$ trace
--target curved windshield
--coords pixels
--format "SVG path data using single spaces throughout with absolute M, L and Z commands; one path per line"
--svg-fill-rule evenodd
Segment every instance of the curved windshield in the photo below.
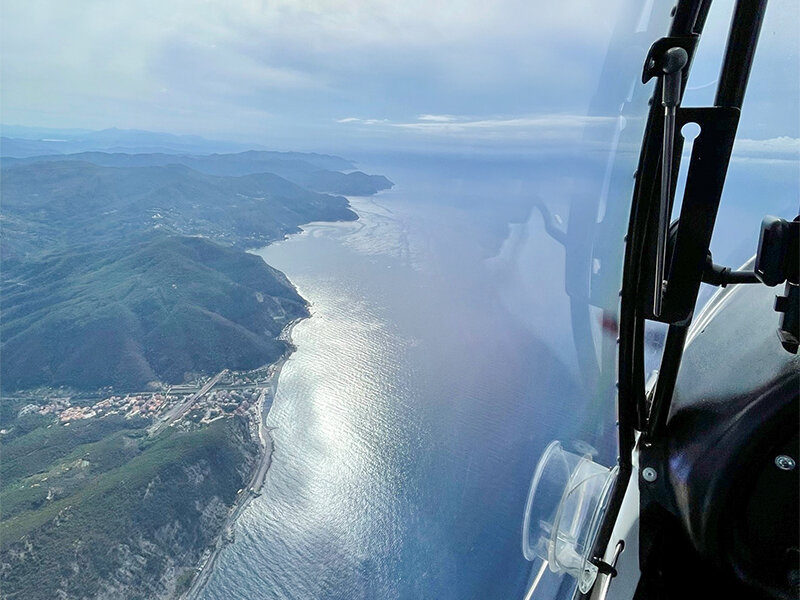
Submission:
M 510 304 L 541 345 L 534 362 L 549 361 L 547 377 L 533 379 L 530 402 L 541 409 L 528 451 L 533 466 L 549 440 L 560 440 L 569 453 L 590 458 L 595 464 L 613 468 L 617 461 L 617 435 L 615 415 L 618 319 L 624 244 L 637 164 L 653 86 L 640 83 L 643 58 L 653 41 L 666 34 L 670 18 L 667 6 L 621 6 L 608 36 L 586 55 L 593 56 L 596 88 L 587 105 L 580 138 L 568 145 L 564 154 L 550 159 L 533 188 L 538 191 L 531 216 L 518 235 L 507 240 L 504 251 L 518 261 L 513 277 L 506 282 L 516 291 Z M 571 597 L 579 584 L 574 573 L 570 577 L 555 566 L 551 546 L 549 562 L 545 552 L 530 552 L 531 565 L 525 598 Z M 567 481 L 550 489 L 534 478 L 529 505 L 557 505 Z M 542 467 L 545 474 L 554 460 L 545 458 Z M 536 535 L 549 534 L 552 524 L 548 524 Z M 569 511 L 569 499 L 564 499 L 563 506 Z
M 797 166 L 800 155 L 800 115 L 795 107 L 800 85 L 800 46 L 792 28 L 785 25 L 799 20 L 797 3 L 784 0 L 772 0 L 765 14 L 735 140 L 716 219 L 710 249 L 714 263 L 737 269 L 756 255 L 761 220 L 768 214 L 790 220 L 798 214 L 797 189 L 800 184 L 800 171 Z M 733 3 L 716 2 L 711 4 L 692 64 L 682 102 L 683 107 L 713 106 L 733 10 Z M 646 321 L 646 371 L 651 375 L 658 369 L 667 329 L 666 324 Z M 681 132 L 685 139 L 672 214 L 673 220 L 679 217 L 694 136 L 699 132 L 688 125 Z M 719 287 L 703 283 L 698 296 L 694 314 L 699 313 Z
M 546 450 L 558 468 L 538 473 L 541 484 L 579 476 L 592 484 L 565 503 L 564 522 L 592 521 L 584 507 L 599 504 L 613 482 L 617 457 L 615 384 L 621 269 L 636 166 L 653 84 L 641 85 L 642 64 L 650 44 L 668 31 L 670 5 L 663 2 L 432 2 L 110 2 L 83 7 L 48 1 L 2 5 L 2 203 L 0 469 L 0 555 L 3 592 L 18 598 L 80 597 L 242 599 L 568 598 L 575 592 L 590 539 L 546 549 L 570 577 L 545 565 L 538 536 L 523 537 L 526 506 L 537 463 Z M 529 533 L 546 521 L 528 515 Z
M 800 85 L 800 43 L 791 27 L 786 27 L 785 23 L 796 23 L 800 17 L 798 3 L 785 0 L 772 0 L 766 12 L 728 171 L 711 246 L 714 261 L 736 269 L 756 254 L 761 219 L 769 214 L 790 220 L 797 216 L 798 204 L 796 191 L 800 183 L 800 173 L 797 164 L 800 153 L 800 114 L 795 107 Z M 712 104 L 733 6 L 723 3 L 713 3 L 709 12 L 702 39 L 699 44 L 683 101 L 683 106 L 703 106 Z M 701 306 L 715 290 L 709 286 L 705 286 L 698 302 Z

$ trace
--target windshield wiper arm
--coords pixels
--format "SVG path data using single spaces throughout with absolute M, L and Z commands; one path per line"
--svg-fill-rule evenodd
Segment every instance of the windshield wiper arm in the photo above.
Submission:
M 672 187 L 676 116 L 676 112 L 680 99 L 682 83 L 682 70 L 688 62 L 688 53 L 682 47 L 672 47 L 664 53 L 662 68 L 663 75 L 662 90 L 662 105 L 664 109 L 664 121 L 661 174 L 661 183 L 655 264 L 655 271 L 653 299 L 653 313 L 656 317 L 660 316 L 665 285 L 665 268 L 670 211 L 673 192 Z

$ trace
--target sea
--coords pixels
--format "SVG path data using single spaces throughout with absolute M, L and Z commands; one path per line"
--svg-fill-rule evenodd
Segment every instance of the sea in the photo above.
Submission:
M 598 449 L 596 461 L 614 461 L 613 405 L 589 409 L 604 398 L 587 397 L 583 364 L 595 352 L 590 340 L 583 344 L 572 327 L 576 309 L 565 292 L 565 241 L 547 230 L 542 212 L 534 207 L 544 198 L 556 227 L 567 219 L 569 209 L 558 196 L 570 174 L 543 186 L 546 168 L 507 160 L 485 161 L 461 157 L 435 162 L 393 160 L 370 168 L 394 180 L 395 188 L 372 197 L 349 199 L 359 218 L 356 222 L 308 224 L 302 232 L 257 251 L 267 263 L 283 271 L 310 305 L 311 317 L 296 324 L 290 333 L 296 349 L 284 366 L 267 422 L 274 440 L 274 456 L 260 496 L 253 501 L 235 525 L 235 541 L 223 550 L 201 598 L 205 600 L 259 599 L 304 600 L 505 600 L 524 597 L 532 569 L 520 550 L 523 513 L 531 477 L 543 448 L 553 439 L 587 441 Z M 751 242 L 736 242 L 747 252 Z

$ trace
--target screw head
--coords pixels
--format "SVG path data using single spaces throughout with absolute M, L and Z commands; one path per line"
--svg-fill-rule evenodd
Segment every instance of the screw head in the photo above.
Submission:
M 644 480 L 648 482 L 652 482 L 656 481 L 658 477 L 658 473 L 653 467 L 647 467 L 642 470 L 642 476 Z
M 775 465 L 780 469 L 786 471 L 790 471 L 795 469 L 796 465 L 796 461 L 792 457 L 785 455 L 778 455 L 775 459 Z

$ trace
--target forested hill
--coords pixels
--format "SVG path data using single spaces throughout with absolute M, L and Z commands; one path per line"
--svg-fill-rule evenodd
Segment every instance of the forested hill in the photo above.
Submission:
M 285 343 L 277 339 L 285 324 L 307 313 L 304 302 L 281 274 L 265 264 L 259 257 L 215 244 L 207 239 L 155 234 L 142 241 L 92 251 L 76 252 L 23 263 L 10 274 L 4 273 L 2 300 L 4 310 L 2 378 L 4 389 L 30 388 L 39 385 L 65 385 L 81 389 L 111 386 L 118 390 L 143 390 L 151 382 L 182 382 L 186 373 L 215 373 L 223 368 L 252 369 L 274 361 L 286 351 Z
M 370 195 L 392 187 L 392 182 L 382 175 L 370 175 L 354 170 L 351 162 L 336 156 L 285 152 L 247 151 L 233 154 L 181 155 L 162 153 L 129 154 L 121 153 L 85 152 L 68 155 L 50 155 L 27 158 L 5 158 L 2 162 L 8 166 L 42 162 L 83 161 L 106 167 L 147 167 L 173 165 L 183 165 L 201 173 L 224 176 L 237 176 L 261 173 L 272 173 L 310 190 L 327 193 L 350 195 Z
M 0 178 L 3 268 L 0 295 L 4 313 L 0 329 L 3 390 L 66 385 L 82 390 L 110 385 L 121 391 L 139 389 L 153 382 L 177 383 L 188 373 L 214 373 L 224 368 L 249 369 L 274 361 L 286 351 L 285 343 L 277 339 L 284 325 L 306 314 L 305 304 L 283 275 L 243 250 L 275 241 L 310 221 L 356 219 L 344 197 L 316 192 L 271 172 L 259 172 L 231 175 L 209 174 L 181 164 L 131 166 L 146 156 L 90 153 L 79 158 L 4 160 Z M 215 155 L 207 160 L 230 166 L 249 159 L 240 155 Z M 265 161 L 303 162 L 294 157 L 288 159 L 266 156 Z M 131 163 L 125 166 L 102 166 L 102 162 Z
M 152 230 L 189 235 L 202 235 L 224 244 L 245 247 L 263 245 L 298 230 L 300 224 L 316 220 L 352 220 L 356 218 L 344 197 L 313 192 L 271 173 L 262 173 L 239 176 L 210 176 L 181 165 L 146 167 L 105 167 L 82 161 L 56 161 L 3 167 L 1 180 L 4 252 L 7 259 L 42 251 L 62 252 L 66 248 L 74 245 L 104 247 L 126 241 L 130 235 Z

